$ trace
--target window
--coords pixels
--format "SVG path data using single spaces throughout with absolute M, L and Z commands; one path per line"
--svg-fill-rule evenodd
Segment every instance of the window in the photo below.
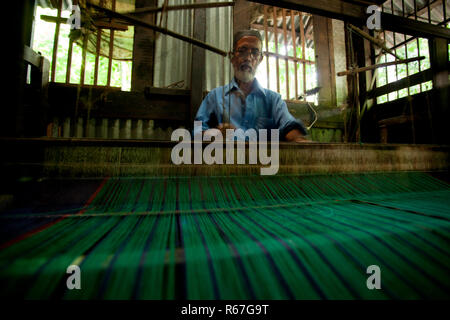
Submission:
M 256 77 L 263 87 L 268 88 L 281 94 L 282 98 L 286 100 L 301 100 L 299 97 L 304 95 L 305 91 L 315 88 L 317 84 L 315 64 L 315 56 L 312 27 L 312 19 L 311 15 L 296 11 L 269 6 L 264 5 L 262 13 L 251 26 L 252 29 L 260 31 L 263 39 L 263 53 L 264 57 L 257 71 Z M 306 99 L 312 102 L 317 102 L 317 97 L 311 96 Z
M 133 37 L 134 32 L 132 27 L 115 24 L 113 20 L 109 25 L 107 19 L 99 20 L 104 27 L 97 26 L 90 29 L 85 41 L 86 53 L 83 57 L 83 48 L 84 40 L 82 36 L 74 42 L 70 38 L 70 25 L 66 23 L 71 14 L 70 8 L 64 8 L 56 9 L 37 6 L 35 16 L 32 47 L 34 51 L 38 51 L 50 61 L 50 69 L 49 80 L 53 82 L 105 86 L 119 87 L 123 90 L 129 91 L 131 87 L 131 77 Z M 113 47 L 111 51 L 109 43 L 112 39 Z M 112 36 L 110 30 L 114 30 Z
M 377 69 L 377 87 L 383 86 L 401 79 L 423 71 L 430 68 L 429 45 L 427 39 L 414 37 L 402 34 L 385 31 L 379 34 L 385 42 L 388 48 L 395 50 L 396 55 L 402 59 L 407 59 L 421 56 L 426 58 L 422 60 Z M 447 20 L 447 14 L 450 4 L 448 1 L 389 0 L 384 2 L 382 9 L 385 12 L 436 25 L 447 25 L 450 29 L 450 25 Z M 377 97 L 377 103 L 379 104 L 432 89 L 432 82 L 428 81 L 423 83 L 415 85 L 381 96 Z M 382 63 L 396 60 L 393 56 L 376 49 L 376 63 Z

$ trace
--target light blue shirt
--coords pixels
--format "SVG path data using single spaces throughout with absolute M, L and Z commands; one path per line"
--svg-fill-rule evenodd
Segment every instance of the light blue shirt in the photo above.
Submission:
M 230 123 L 239 130 L 239 128 L 245 131 L 249 129 L 279 129 L 280 140 L 284 140 L 286 134 L 293 129 L 299 129 L 304 136 L 308 134 L 302 122 L 294 118 L 289 112 L 286 104 L 282 99 L 280 94 L 268 89 L 263 88 L 255 78 L 253 88 L 249 95 L 246 98 L 233 77 L 232 82 L 224 86 L 219 87 L 211 90 L 202 102 L 196 116 L 195 121 L 202 121 L 202 130 L 214 128 L 223 121 L 224 110 L 226 115 L 230 113 Z

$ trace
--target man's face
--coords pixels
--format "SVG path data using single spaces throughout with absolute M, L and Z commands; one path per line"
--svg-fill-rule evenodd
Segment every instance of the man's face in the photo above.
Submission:
M 261 44 L 260 40 L 256 37 L 252 36 L 244 36 L 237 42 L 235 50 L 231 61 L 233 65 L 234 70 L 234 74 L 237 79 L 245 83 L 251 82 L 254 78 L 258 66 L 263 59 L 261 53 Z

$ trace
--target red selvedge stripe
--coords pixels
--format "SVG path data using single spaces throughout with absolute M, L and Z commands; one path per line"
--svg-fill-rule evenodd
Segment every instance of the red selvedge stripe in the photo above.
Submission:
M 71 215 L 67 214 L 55 220 L 28 232 L 8 241 L 0 245 L 0 250 L 4 249 L 12 245 L 28 238 L 50 227 L 63 220 Z M 78 215 L 83 214 L 87 209 L 87 208 L 92 202 L 106 183 L 109 178 L 105 178 L 96 190 L 86 202 L 82 209 L 77 213 L 75 214 Z

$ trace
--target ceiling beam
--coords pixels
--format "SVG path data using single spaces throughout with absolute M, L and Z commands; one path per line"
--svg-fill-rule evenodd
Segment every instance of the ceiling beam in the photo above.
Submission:
M 335 19 L 344 20 L 357 25 L 365 25 L 369 15 L 366 12 L 366 6 L 347 2 L 340 0 L 329 1 L 325 0 L 279 0 L 276 5 L 279 7 L 315 14 Z M 435 37 L 450 39 L 450 29 L 394 15 L 382 12 L 381 19 L 382 28 L 386 30 L 404 33 L 410 35 L 430 38 Z M 273 2 L 269 0 L 251 0 L 249 1 L 273 6 Z

